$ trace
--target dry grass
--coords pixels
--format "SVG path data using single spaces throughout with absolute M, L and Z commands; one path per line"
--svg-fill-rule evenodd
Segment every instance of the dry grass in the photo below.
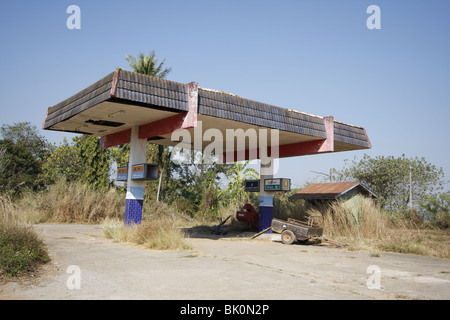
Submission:
M 132 232 L 134 232 L 134 227 L 125 227 L 123 221 L 116 219 L 111 219 L 107 218 L 102 222 L 101 226 L 103 233 L 107 239 L 110 239 L 117 243 L 129 242 L 132 236 Z
M 146 220 L 136 227 L 136 229 L 132 236 L 132 241 L 137 244 L 152 249 L 164 250 L 187 249 L 191 249 L 191 246 L 186 241 L 184 234 L 180 228 L 172 221 L 164 219 L 159 219 L 157 220 Z
M 350 250 L 365 250 L 370 251 L 372 255 L 379 255 L 381 251 L 386 251 L 422 255 L 443 258 L 450 258 L 450 239 L 448 232 L 435 230 L 433 234 L 430 230 L 425 230 L 421 229 L 410 220 L 404 218 L 394 217 L 374 204 L 371 200 L 357 197 L 351 202 L 338 201 L 328 206 L 308 210 L 308 215 L 318 215 L 323 217 L 324 236 L 348 244 Z
M 106 191 L 93 190 L 84 184 L 60 182 L 45 192 L 28 194 L 18 201 L 14 208 L 14 214 L 20 221 L 31 224 L 44 222 L 75 223 L 102 223 L 103 230 L 106 236 L 118 242 L 130 242 L 154 249 L 184 249 L 189 247 L 180 228 L 189 219 L 174 208 L 162 202 L 148 202 L 144 208 L 142 225 L 132 227 L 124 227 L 123 218 L 125 207 L 124 194 L 118 194 L 114 188 Z M 0 202 L 0 206 L 5 205 Z
M 95 191 L 83 184 L 76 183 L 68 185 L 56 185 L 54 189 L 50 190 L 47 195 L 50 206 L 50 211 L 52 211 L 52 221 L 65 222 L 71 223 L 78 222 L 97 223 L 108 217 L 111 218 L 122 216 L 124 211 L 123 197 L 118 197 L 113 188 L 108 191 Z
M 25 196 L 17 203 L 18 211 L 17 213 L 22 221 L 29 223 L 38 223 L 47 221 L 69 223 L 99 223 L 106 218 L 115 218 L 123 216 L 124 210 L 124 197 L 116 193 L 115 189 L 112 188 L 108 191 L 102 191 L 94 190 L 83 184 L 79 183 L 74 183 L 68 184 L 63 181 L 53 186 L 47 191 L 39 193 L 32 193 Z
M 150 201 L 144 206 L 142 223 L 137 225 L 129 226 L 124 225 L 123 219 L 114 219 L 108 218 L 104 220 L 101 226 L 106 237 L 116 242 L 126 242 L 144 246 L 149 249 L 164 250 L 191 249 L 186 239 L 181 227 L 186 225 L 190 218 L 180 212 L 175 208 L 163 202 Z
M 141 224 L 130 226 L 125 226 L 122 220 L 110 219 L 106 219 L 102 224 L 102 229 L 106 237 L 116 242 L 126 242 L 144 246 L 149 249 L 166 250 L 191 249 L 191 247 L 187 242 L 183 232 L 177 225 L 177 222 L 172 220 L 157 218 L 158 219 L 143 220 Z
M 0 217 L 2 222 L 5 223 L 16 222 L 16 219 L 14 218 L 14 214 L 13 214 L 15 207 L 11 200 L 9 196 L 0 194 Z
M 67 184 L 62 182 L 45 192 L 28 194 L 13 204 L 10 199 L 4 196 L 0 197 L 0 209 L 2 221 L 14 221 L 14 223 L 31 224 L 48 221 L 70 223 L 101 223 L 106 236 L 118 242 L 129 242 L 155 249 L 182 249 L 190 248 L 180 227 L 217 224 L 218 220 L 194 220 L 179 211 L 175 205 L 170 206 L 162 202 L 147 201 L 144 208 L 142 225 L 131 228 L 123 227 L 123 216 L 125 209 L 124 195 L 112 189 L 108 191 L 95 191 L 82 184 Z M 439 230 L 421 229 L 411 220 L 404 217 L 394 217 L 367 200 L 357 197 L 349 203 L 337 202 L 325 207 L 307 210 L 308 215 L 322 215 L 325 237 L 349 244 L 350 250 L 367 250 L 377 256 L 382 251 L 388 251 L 417 254 L 450 259 L 450 239 L 448 231 Z M 233 216 L 240 206 L 220 207 L 219 213 L 224 220 L 229 214 Z M 237 228 L 246 228 L 244 223 L 234 223 L 231 218 L 229 223 Z M 298 210 L 302 215 L 307 208 L 302 205 L 302 210 Z M 283 208 L 290 208 L 287 203 Z
M 318 215 L 323 217 L 324 229 L 328 236 L 333 237 L 339 236 L 360 239 L 364 238 L 371 239 L 380 239 L 386 236 L 388 228 L 389 221 L 386 214 L 378 207 L 373 204 L 369 199 L 365 199 L 361 197 L 355 197 L 352 203 L 340 201 L 331 203 L 329 206 L 316 209 L 312 209 L 308 210 L 309 215 Z
M 15 276 L 25 271 L 29 271 L 38 263 L 46 263 L 49 259 L 47 253 L 42 241 L 33 228 L 19 221 L 15 214 L 16 206 L 12 204 L 10 198 L 0 194 L 0 278 L 4 275 L 9 276 Z

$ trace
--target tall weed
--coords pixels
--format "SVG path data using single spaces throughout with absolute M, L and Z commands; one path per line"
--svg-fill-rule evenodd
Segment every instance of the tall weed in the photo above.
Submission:
M 67 183 L 64 181 L 59 181 L 56 185 L 50 186 L 49 190 L 38 193 L 32 193 L 28 194 L 18 201 L 19 213 L 23 220 L 30 223 L 37 223 L 47 221 L 70 223 L 98 223 L 107 218 L 114 218 L 123 217 L 125 204 L 124 197 L 118 193 L 115 189 L 105 190 L 94 190 L 85 184 L 79 183 Z
M 356 196 L 354 200 L 350 201 L 337 201 L 324 205 L 308 209 L 307 212 L 310 216 L 322 216 L 324 231 L 329 237 L 341 237 L 360 238 L 379 239 L 385 236 L 388 229 L 389 220 L 386 214 L 381 208 L 377 206 L 370 200 L 360 196 Z
M 123 243 L 126 242 L 144 246 L 151 249 L 164 250 L 190 249 L 191 247 L 187 242 L 181 228 L 177 226 L 177 222 L 178 221 L 159 217 L 160 218 L 148 219 L 143 220 L 141 224 L 128 226 L 124 225 L 123 221 L 112 219 L 105 219 L 101 226 L 104 234 L 106 238 L 111 239 L 115 242 Z
M 33 228 L 19 221 L 15 213 L 16 208 L 12 203 L 9 197 L 4 195 L 0 195 L 0 275 L 15 276 L 22 272 L 30 270 L 36 263 L 44 263 L 48 261 L 49 257 L 41 239 Z
M 412 220 L 400 215 L 392 215 L 373 203 L 370 199 L 365 199 L 358 195 L 353 201 L 348 202 L 342 201 L 338 201 L 325 205 L 310 209 L 306 212 L 310 215 L 319 216 L 323 218 L 324 235 L 329 238 L 344 242 L 350 246 L 350 249 L 357 250 L 368 250 L 374 252 L 387 251 L 431 256 L 442 258 L 450 258 L 448 245 L 443 245 L 441 241 L 432 241 L 425 236 L 426 231 L 420 229 Z

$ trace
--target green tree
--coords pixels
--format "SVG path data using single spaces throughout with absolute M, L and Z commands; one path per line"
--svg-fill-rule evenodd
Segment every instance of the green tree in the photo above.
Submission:
M 43 168 L 43 175 L 47 184 L 52 184 L 61 179 L 65 179 L 69 182 L 79 181 L 85 183 L 94 188 L 99 189 L 108 187 L 110 183 L 109 178 L 109 173 L 110 159 L 108 150 L 103 150 L 99 148 L 99 138 L 92 136 L 77 136 L 72 139 L 71 145 L 66 140 L 51 153 Z
M 6 163 L 7 165 L 8 159 L 6 157 L 6 149 L 7 148 L 3 147 L 1 148 L 0 149 L 0 174 L 2 174 L 6 168 Z
M 120 145 L 113 147 L 109 148 L 109 152 L 111 159 L 112 162 L 116 162 L 118 166 L 126 166 L 128 162 L 130 148 L 129 143 L 125 143 L 127 144 Z
M 338 180 L 343 181 L 356 180 L 373 190 L 379 196 L 378 200 L 385 209 L 403 212 L 408 210 L 408 206 L 410 202 L 410 194 L 412 194 L 413 203 L 418 203 L 442 188 L 444 175 L 443 170 L 429 163 L 423 158 L 406 158 L 404 154 L 398 158 L 391 156 L 380 156 L 373 158 L 365 154 L 361 160 L 357 161 L 356 157 L 350 165 L 346 162 L 347 167 L 335 173 Z
M 419 204 L 424 213 L 434 226 L 444 229 L 448 229 L 450 226 L 450 191 L 446 192 L 428 196 L 421 200 Z
M 164 68 L 164 66 L 166 59 L 158 64 L 158 61 L 155 54 L 155 51 L 151 51 L 149 55 L 145 55 L 144 53 L 140 52 L 138 59 L 132 55 L 127 55 L 126 59 L 129 63 L 130 66 L 135 72 L 151 76 L 159 77 L 164 78 L 171 72 L 171 68 Z
M 218 164 L 213 157 L 205 156 L 201 151 L 191 150 L 190 156 L 185 159 L 185 154 L 176 148 L 172 149 L 173 156 L 177 161 L 170 161 L 172 177 L 168 182 L 167 187 L 167 194 L 166 201 L 176 203 L 183 207 L 188 208 L 187 211 L 192 215 L 196 215 L 209 218 L 217 218 L 220 199 L 221 184 L 220 184 L 221 178 L 225 177 L 226 171 L 230 168 L 230 164 Z
M 0 129 L 0 133 L 3 139 L 10 140 L 15 144 L 22 142 L 36 160 L 43 161 L 49 154 L 52 151 L 53 147 L 42 135 L 40 135 L 37 128 L 28 122 L 19 122 L 12 125 L 3 125 Z
M 245 181 L 251 179 L 259 180 L 259 173 L 255 169 L 247 167 L 250 161 L 246 161 L 241 161 L 235 162 L 226 174 L 229 180 L 228 186 L 228 190 L 232 198 L 240 202 L 245 200 L 249 202 L 249 194 L 245 190 Z
M 3 150 L 1 157 L 2 167 L 0 171 L 0 193 L 9 193 L 13 196 L 19 195 L 26 188 L 34 190 L 38 189 L 40 185 L 38 178 L 41 172 L 41 167 L 40 162 L 33 155 L 27 147 L 21 140 L 16 143 L 10 140 L 0 140 L 0 150 Z
M 46 158 L 53 148 L 53 147 L 44 137 L 40 135 L 36 127 L 27 122 L 19 122 L 12 125 L 2 125 L 0 129 L 0 135 L 2 139 L 0 145 L 0 190 L 3 192 L 11 192 L 13 196 L 18 194 L 25 188 L 35 190 L 39 188 L 43 185 L 39 178 Z
M 102 149 L 99 148 L 99 138 L 94 136 L 83 136 L 81 137 L 76 137 L 75 140 L 79 147 L 81 160 L 83 168 L 82 172 L 81 181 L 97 189 L 108 188 L 110 184 L 109 177 L 109 172 L 110 160 L 108 150 Z
M 152 190 L 160 191 L 163 196 L 166 194 L 168 182 L 171 176 L 170 167 L 170 152 L 169 147 L 151 144 L 147 148 L 147 160 L 153 163 L 158 163 L 161 176 L 162 174 L 161 184 L 153 182 L 149 183 Z M 160 78 L 164 78 L 171 72 L 171 68 L 164 68 L 164 66 L 166 59 L 159 63 L 154 50 L 148 56 L 141 52 L 138 58 L 132 55 L 127 55 L 126 59 L 129 63 L 129 65 L 133 71 L 139 73 Z M 119 148 L 116 148 L 113 152 L 115 160 L 124 161 L 125 155 L 129 155 L 129 146 L 127 144 Z
M 83 170 L 83 166 L 80 155 L 79 145 L 73 142 L 70 145 L 65 137 L 62 143 L 54 149 L 43 166 L 43 181 L 48 185 L 54 184 L 59 180 L 64 179 L 68 182 L 80 181 Z

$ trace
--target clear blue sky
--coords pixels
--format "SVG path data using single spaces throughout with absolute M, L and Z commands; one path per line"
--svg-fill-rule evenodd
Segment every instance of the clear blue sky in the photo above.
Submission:
M 331 168 L 342 169 L 344 159 L 361 158 L 365 152 L 373 157 L 381 155 L 424 157 L 429 162 L 444 169 L 447 181 L 450 174 L 450 21 L 450 1 L 362 0 L 325 1 L 318 0 L 236 1 L 80 1 L 16 1 L 2 2 L 0 14 L 0 125 L 27 121 L 41 128 L 47 108 L 69 97 L 119 67 L 129 69 L 124 55 L 155 50 L 158 58 L 167 58 L 166 65 L 174 68 L 168 79 L 184 83 L 196 81 L 200 86 L 229 92 L 251 99 L 322 116 L 334 116 L 336 120 L 365 127 L 374 148 L 369 150 L 281 159 L 279 177 L 292 178 L 294 184 L 302 186 L 306 181 L 319 177 L 310 170 L 326 172 Z M 81 30 L 68 30 L 66 8 L 73 3 L 81 8 Z M 369 30 L 366 25 L 368 5 L 377 4 L 381 10 L 381 30 Z M 73 136 L 67 133 L 40 131 L 50 141 L 56 143 Z

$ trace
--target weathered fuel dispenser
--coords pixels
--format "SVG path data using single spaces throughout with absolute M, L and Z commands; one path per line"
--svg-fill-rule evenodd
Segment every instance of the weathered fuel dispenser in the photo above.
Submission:
M 158 180 L 158 165 L 152 164 L 142 163 L 144 164 L 137 164 L 132 166 L 132 170 L 131 177 L 132 180 Z M 117 176 L 116 181 L 127 181 L 128 177 L 128 167 L 117 167 Z
M 264 182 L 264 190 L 267 191 L 290 191 L 291 189 L 291 179 L 281 178 L 275 178 L 273 179 L 265 179 Z
M 267 203 L 268 198 L 269 205 L 265 205 L 271 208 L 268 209 L 271 210 L 273 205 L 273 197 L 269 194 L 276 191 L 291 191 L 291 179 L 283 178 L 271 178 L 269 179 L 264 179 L 264 188 L 263 190 L 267 193 L 264 198 Z M 256 211 L 251 204 L 247 203 L 244 206 L 242 211 L 236 211 L 236 219 L 242 222 L 246 222 L 249 229 L 258 229 L 261 212 L 261 207 L 260 212 L 256 212 Z M 245 183 L 245 192 L 261 192 L 260 180 L 246 180 Z M 272 219 L 270 214 L 270 220 Z
M 131 179 L 134 180 L 157 180 L 158 178 L 158 166 L 154 164 L 149 164 L 145 163 L 143 164 L 137 164 L 132 166 L 132 170 Z

